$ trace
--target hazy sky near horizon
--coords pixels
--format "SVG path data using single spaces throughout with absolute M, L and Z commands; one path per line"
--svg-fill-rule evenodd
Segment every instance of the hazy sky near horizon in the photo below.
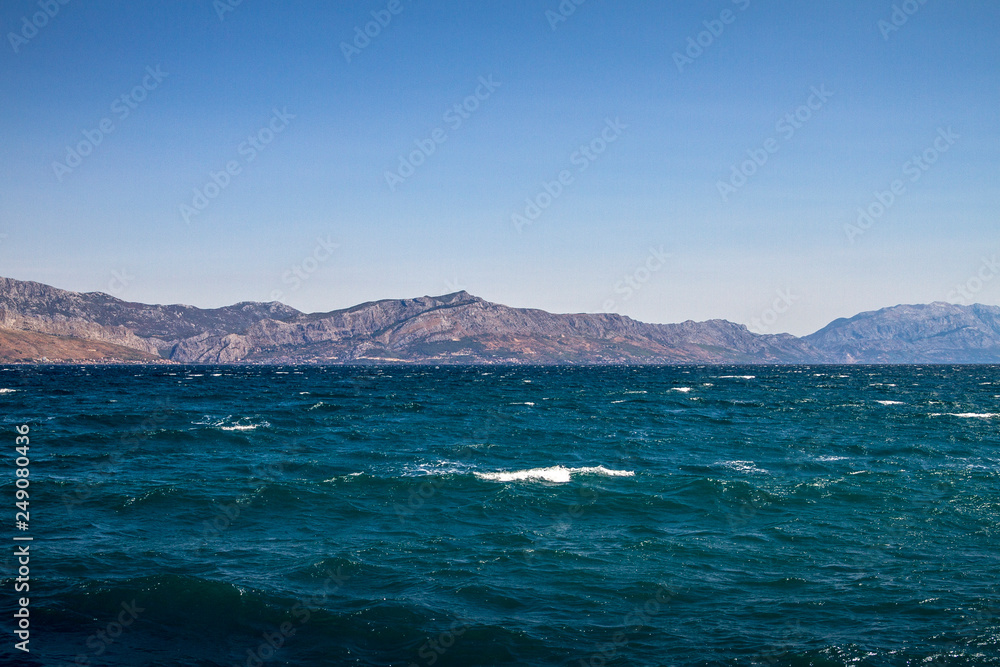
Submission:
M 768 332 L 810 333 L 835 318 L 890 305 L 937 301 L 1000 304 L 997 226 L 1000 188 L 1000 3 L 927 0 L 632 2 L 553 0 L 290 2 L 188 0 L 158 3 L 7 0 L 0 10 L 0 275 L 81 291 L 103 291 L 131 301 L 218 306 L 244 300 L 280 300 L 304 311 L 331 310 L 370 300 L 468 291 L 492 301 L 559 312 L 616 311 L 650 323 L 725 318 Z

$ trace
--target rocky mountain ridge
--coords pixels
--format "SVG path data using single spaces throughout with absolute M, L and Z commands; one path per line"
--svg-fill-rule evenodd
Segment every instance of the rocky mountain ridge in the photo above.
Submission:
M 559 314 L 492 303 L 463 291 L 441 296 L 376 301 L 324 313 L 304 313 L 280 303 L 244 302 L 222 308 L 204 309 L 183 305 L 156 305 L 128 302 L 100 292 L 76 293 L 33 282 L 0 277 L 0 338 L 0 360 L 73 360 L 82 348 L 91 359 L 217 364 L 246 363 L 279 364 L 436 363 L 634 364 L 721 363 L 1000 363 L 1000 308 L 992 306 L 962 306 L 941 303 L 887 308 L 835 321 L 810 336 L 755 334 L 742 325 L 723 320 L 650 325 L 618 314 Z M 19 340 L 20 356 L 4 349 L 5 341 Z M 65 344 L 71 339 L 101 343 L 81 348 Z M 45 355 L 46 343 L 58 344 L 58 356 Z M 31 343 L 13 334 L 31 332 Z

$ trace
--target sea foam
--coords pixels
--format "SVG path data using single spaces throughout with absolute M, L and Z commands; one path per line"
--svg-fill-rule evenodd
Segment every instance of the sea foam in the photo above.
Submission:
M 260 426 L 266 425 L 266 421 L 265 424 L 236 424 L 225 426 L 219 426 L 220 430 L 227 431 L 250 431 L 254 430 Z
M 199 421 L 192 422 L 192 424 L 202 426 L 207 426 L 225 431 L 251 431 L 261 427 L 267 428 L 272 425 L 265 420 L 258 423 L 242 423 L 247 420 L 241 419 L 233 420 L 231 416 L 227 416 L 226 418 L 214 420 L 207 417 Z
M 598 475 L 614 477 L 635 476 L 634 471 L 608 469 L 603 466 L 589 467 L 569 468 L 562 466 L 553 466 L 551 467 L 530 469 L 508 472 L 497 472 L 487 473 L 475 472 L 476 477 L 486 480 L 503 482 L 522 481 L 545 481 L 555 483 L 564 483 L 569 482 L 574 474 L 585 475 Z
M 984 419 L 1000 417 L 1000 413 L 943 413 L 949 416 L 960 418 L 973 418 Z M 938 416 L 942 416 L 942 413 L 932 413 L 929 415 L 933 417 Z
M 735 471 L 745 473 L 758 473 L 769 474 L 768 471 L 759 467 L 752 461 L 747 461 L 733 460 L 731 461 L 723 461 L 716 464 L 717 465 L 721 465 Z

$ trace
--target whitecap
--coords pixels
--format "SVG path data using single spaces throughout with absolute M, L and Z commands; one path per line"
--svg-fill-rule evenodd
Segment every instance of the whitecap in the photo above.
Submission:
M 324 483 L 331 483 L 356 477 L 365 473 L 361 472 L 353 472 L 345 475 L 334 477 L 327 479 L 321 481 Z
M 722 376 L 716 376 L 716 379 L 754 379 L 757 377 L 754 375 L 726 375 Z
M 754 461 L 724 461 L 717 464 L 739 472 L 748 473 L 759 473 L 768 474 L 767 470 L 757 467 Z
M 672 390 L 670 391 L 676 391 L 680 392 L 685 393 L 692 391 L 692 387 L 675 387 L 670 389 Z
M 876 400 L 875 402 L 880 404 L 883 405 L 903 405 L 904 403 L 900 401 L 888 400 Z
M 249 431 L 254 430 L 260 426 L 264 426 L 268 425 L 266 422 L 262 424 L 236 424 L 225 426 L 219 426 L 220 430 L 229 431 Z
M 440 476 L 456 474 L 466 474 L 470 466 L 464 462 L 441 459 L 432 463 L 425 462 L 417 464 L 411 464 L 403 471 L 402 476 L 407 477 L 436 476 Z
M 258 423 L 242 423 L 246 419 L 241 419 L 233 420 L 230 416 L 220 419 L 213 420 L 206 416 L 202 420 L 193 422 L 192 425 L 207 426 L 226 431 L 249 431 L 254 430 L 259 427 L 270 427 L 270 423 L 266 421 Z
M 486 480 L 503 482 L 524 481 L 545 481 L 555 483 L 564 483 L 569 482 L 574 474 L 586 475 L 588 474 L 615 477 L 635 476 L 634 471 L 608 469 L 603 466 L 572 468 L 561 466 L 554 466 L 543 468 L 538 468 L 507 472 L 474 473 L 476 477 Z
M 1 394 L 13 393 L 18 391 L 20 390 L 9 388 L 0 388 L 0 394 Z
M 984 419 L 1000 417 L 1000 413 L 946 413 L 947 415 L 959 418 L 973 418 Z M 931 416 L 940 416 L 940 413 L 936 413 Z

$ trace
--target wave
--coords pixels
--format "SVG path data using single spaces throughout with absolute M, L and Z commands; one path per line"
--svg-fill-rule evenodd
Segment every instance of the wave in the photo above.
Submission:
M 253 431 L 260 427 L 267 428 L 271 426 L 269 422 L 263 420 L 257 423 L 243 423 L 249 421 L 249 418 L 232 419 L 232 415 L 227 415 L 225 418 L 212 420 L 207 417 L 199 421 L 192 422 L 193 425 L 206 426 L 229 432 L 238 431 Z
M 1000 413 L 930 413 L 930 417 L 949 416 L 960 418 L 971 418 L 984 419 L 1000 417 Z
M 261 424 L 235 424 L 227 426 L 219 426 L 220 430 L 229 431 L 251 431 L 256 429 L 261 426 L 268 427 L 269 425 L 266 421 Z
M 19 391 L 18 389 L 6 388 L 0 388 L 0 394 L 1 394 L 13 393 Z
M 613 477 L 620 477 L 635 476 L 634 471 L 608 469 L 603 466 L 589 467 L 569 468 L 562 466 L 554 466 L 543 468 L 538 468 L 508 472 L 474 473 L 477 478 L 492 481 L 506 482 L 521 481 L 545 481 L 555 483 L 564 483 L 569 482 L 574 474 L 581 475 L 597 475 Z
M 758 473 L 769 474 L 767 470 L 757 467 L 754 461 L 742 461 L 734 460 L 732 461 L 724 461 L 717 464 L 736 471 L 746 473 Z
M 432 463 L 420 463 L 409 466 L 402 472 L 402 477 L 420 477 L 430 475 L 441 475 L 468 474 L 469 465 L 463 462 L 446 460 L 442 459 Z
M 721 376 L 714 376 L 718 379 L 754 379 L 757 377 L 754 375 L 725 375 Z
M 176 505 L 178 496 L 182 491 L 176 487 L 171 485 L 165 485 L 153 488 L 135 496 L 128 496 L 121 504 L 121 508 L 132 508 L 164 501 L 173 506 Z
M 901 405 L 905 404 L 901 401 L 889 400 L 875 400 L 875 402 L 881 405 Z
M 680 392 L 685 393 L 692 391 L 692 387 L 674 387 L 670 390 L 672 391 L 676 391 Z

